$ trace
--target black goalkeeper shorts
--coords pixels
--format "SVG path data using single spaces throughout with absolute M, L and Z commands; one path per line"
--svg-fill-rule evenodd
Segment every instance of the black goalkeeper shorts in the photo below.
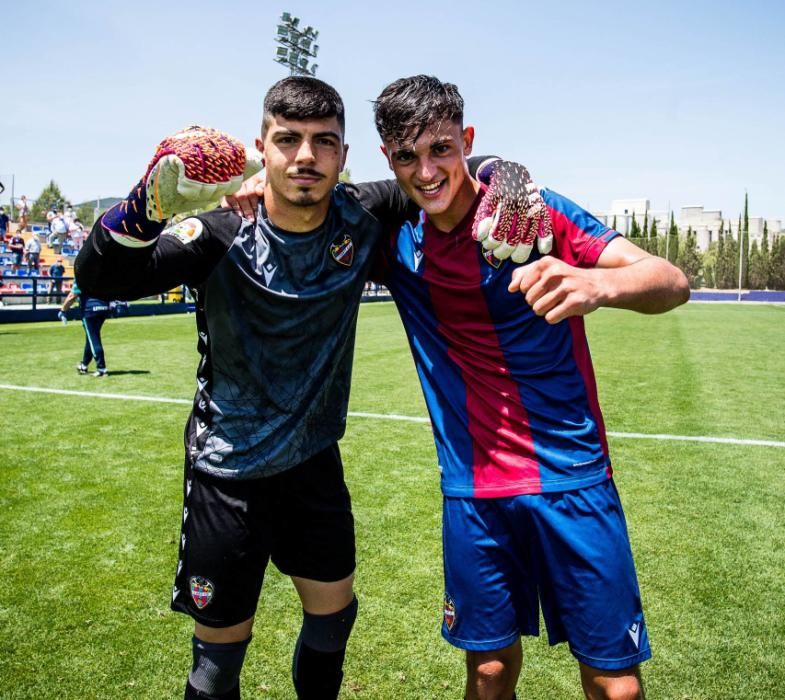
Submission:
M 183 518 L 180 542 L 180 554 L 172 597 L 171 609 L 189 614 L 199 623 L 213 627 L 225 627 L 240 623 L 255 614 L 266 567 L 270 560 L 283 574 L 327 582 L 340 581 L 355 570 L 355 539 L 350 497 L 344 479 L 339 449 L 336 443 L 298 466 L 270 477 L 244 480 L 227 480 L 194 470 L 186 463 Z

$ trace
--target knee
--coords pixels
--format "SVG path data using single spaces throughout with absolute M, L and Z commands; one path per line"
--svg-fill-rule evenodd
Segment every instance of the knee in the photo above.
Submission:
M 637 674 L 616 676 L 596 676 L 587 683 L 584 683 L 584 691 L 588 700 L 643 700 L 643 691 L 641 682 Z
M 506 700 L 509 695 L 509 690 L 514 687 L 518 673 L 518 664 L 503 655 L 494 655 L 486 653 L 481 654 L 469 652 L 467 659 L 468 686 L 478 691 L 480 697 L 486 698 L 502 698 Z
M 492 686 L 501 684 L 506 676 L 508 671 L 507 667 L 503 661 L 499 659 L 482 661 L 476 664 L 470 670 L 471 676 L 481 685 L 488 686 Z
M 303 624 L 301 632 L 301 640 L 308 646 L 320 652 L 334 652 L 345 648 L 358 612 L 358 599 L 354 596 L 352 600 L 344 609 L 334 613 L 325 615 L 316 615 L 303 611 Z

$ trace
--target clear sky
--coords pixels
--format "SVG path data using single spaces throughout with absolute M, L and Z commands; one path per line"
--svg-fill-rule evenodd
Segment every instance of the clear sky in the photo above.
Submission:
M 749 191 L 751 214 L 785 220 L 785 4 L 782 0 L 662 0 L 658 2 L 569 0 L 476 2 L 367 1 L 215 2 L 76 0 L 8 0 L 0 11 L 0 59 L 4 76 L 0 112 L 0 175 L 7 188 L 0 203 L 9 202 L 11 173 L 15 176 L 15 194 L 36 197 L 51 178 L 74 203 L 99 196 L 124 196 L 143 171 L 159 139 L 193 122 L 220 128 L 251 144 L 259 129 L 262 96 L 270 85 L 288 72 L 273 61 L 277 18 L 286 9 L 320 31 L 317 76 L 337 87 L 347 106 L 348 165 L 356 181 L 389 177 L 373 126 L 371 101 L 392 79 L 425 72 L 456 83 L 466 100 L 466 122 L 476 127 L 475 153 L 493 153 L 525 163 L 538 181 L 593 209 L 607 209 L 614 198 L 648 197 L 656 209 L 697 203 L 736 218 Z

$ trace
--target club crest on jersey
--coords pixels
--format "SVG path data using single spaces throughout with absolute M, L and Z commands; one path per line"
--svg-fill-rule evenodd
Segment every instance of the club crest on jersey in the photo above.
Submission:
M 192 599 L 199 610 L 204 609 L 212 600 L 214 593 L 214 586 L 210 581 L 203 577 L 195 576 L 190 578 L 190 588 Z
M 493 250 L 483 250 L 482 254 L 488 264 L 489 264 L 496 269 L 498 269 L 503 261 L 495 256 L 493 254 Z
M 456 607 L 454 602 L 448 594 L 445 594 L 444 601 L 444 607 L 443 616 L 444 622 L 448 630 L 451 631 L 455 623 L 456 617 Z
M 187 244 L 192 242 L 200 236 L 203 230 L 203 224 L 198 218 L 188 218 L 166 229 L 162 235 L 170 235 L 175 237 L 183 243 Z
M 347 234 L 342 234 L 330 245 L 330 254 L 335 261 L 341 265 L 348 268 L 352 265 L 354 257 L 354 245 L 351 237 Z

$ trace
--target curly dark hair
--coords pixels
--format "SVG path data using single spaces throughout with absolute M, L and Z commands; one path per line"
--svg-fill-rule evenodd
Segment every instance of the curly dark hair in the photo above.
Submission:
M 286 119 L 294 120 L 317 119 L 336 117 L 343 135 L 345 131 L 345 116 L 343 100 L 333 87 L 322 81 L 312 77 L 302 76 L 290 76 L 279 81 L 270 88 L 264 99 L 263 107 L 262 136 L 265 135 L 273 116 L 280 116 Z
M 434 76 L 418 75 L 397 80 L 385 87 L 377 99 L 373 102 L 376 128 L 383 140 L 391 140 L 398 144 L 417 140 L 428 127 L 437 126 L 446 120 L 463 126 L 463 113 L 464 103 L 456 85 L 442 82 Z

